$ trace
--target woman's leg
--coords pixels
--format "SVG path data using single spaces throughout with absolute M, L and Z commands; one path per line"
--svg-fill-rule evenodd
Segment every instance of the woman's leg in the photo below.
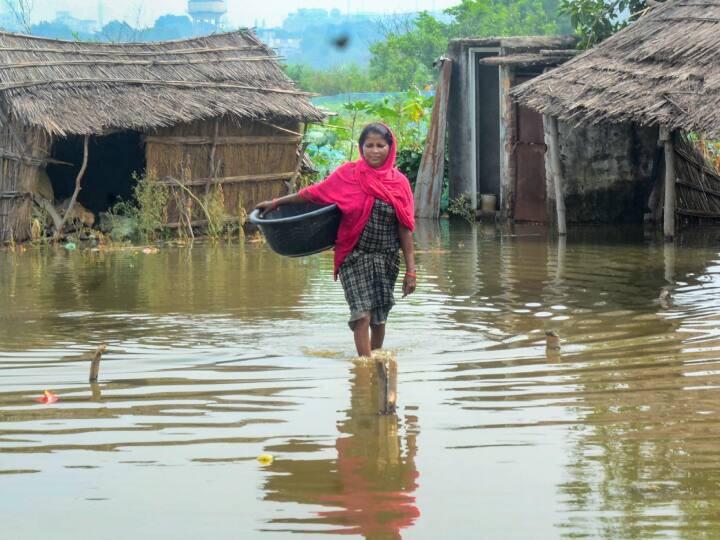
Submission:
M 385 334 L 385 324 L 371 326 L 371 350 L 381 349 L 383 345 Z
M 369 333 L 370 321 L 370 317 L 367 317 L 354 321 L 353 333 L 358 356 L 371 357 L 371 345 Z

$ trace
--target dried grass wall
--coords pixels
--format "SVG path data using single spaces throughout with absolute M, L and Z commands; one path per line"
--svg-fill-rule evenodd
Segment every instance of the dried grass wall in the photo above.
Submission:
M 292 179 L 297 166 L 297 150 L 300 140 L 298 123 L 273 121 L 273 125 L 249 121 L 241 123 L 225 118 L 215 120 L 201 121 L 160 129 L 146 135 L 147 172 L 159 181 L 172 182 L 173 178 L 188 186 L 201 200 L 210 186 L 221 185 L 226 212 L 232 217 L 238 217 L 240 201 L 248 213 L 258 201 L 280 196 L 287 193 L 286 182 Z M 168 213 L 168 223 L 179 223 L 180 217 L 176 203 L 171 203 Z M 204 219 L 202 211 L 195 205 L 192 211 L 193 222 L 201 223 Z
M 44 160 L 50 153 L 51 143 L 49 135 L 37 128 L 27 127 L 15 121 L 2 121 L 0 129 L 0 243 L 12 240 L 23 241 L 30 238 L 32 214 L 32 202 L 31 193 L 36 191 L 40 170 L 45 167 Z

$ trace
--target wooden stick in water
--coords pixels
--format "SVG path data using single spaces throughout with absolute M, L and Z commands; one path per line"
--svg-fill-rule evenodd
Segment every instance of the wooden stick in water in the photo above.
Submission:
M 546 348 L 549 350 L 561 350 L 560 338 L 559 334 L 555 330 L 546 331 Z
M 397 391 L 397 362 L 395 358 L 378 357 L 376 360 L 376 369 L 378 377 L 378 408 L 380 414 L 387 415 L 396 413 Z
M 105 344 L 101 344 L 96 350 L 93 357 L 91 363 L 89 379 L 89 383 L 96 383 L 98 379 L 99 374 L 100 362 L 102 358 L 102 354 L 107 351 L 107 347 Z

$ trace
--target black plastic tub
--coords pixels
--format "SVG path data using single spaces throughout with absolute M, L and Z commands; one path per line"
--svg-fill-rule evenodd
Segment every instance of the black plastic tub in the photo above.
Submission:
M 322 206 L 311 203 L 302 204 L 282 205 L 260 217 L 260 212 L 256 208 L 249 216 L 250 222 L 258 226 L 272 249 L 278 254 L 291 257 L 306 256 L 332 248 L 335 244 L 341 217 L 341 213 L 336 205 Z

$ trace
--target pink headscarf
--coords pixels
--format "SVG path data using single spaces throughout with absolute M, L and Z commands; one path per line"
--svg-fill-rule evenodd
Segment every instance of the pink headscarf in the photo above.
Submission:
M 380 199 L 392 205 L 400 223 L 412 231 L 414 227 L 414 200 L 408 179 L 395 167 L 396 157 L 396 139 L 389 127 L 385 126 L 390 133 L 392 140 L 388 156 L 384 164 L 378 168 L 372 168 L 365 159 L 360 148 L 361 159 L 341 165 L 325 180 L 301 190 L 298 195 L 317 204 L 337 204 L 342 214 L 335 247 L 334 268 L 335 279 L 342 263 L 357 243 L 371 214 L 375 198 Z

